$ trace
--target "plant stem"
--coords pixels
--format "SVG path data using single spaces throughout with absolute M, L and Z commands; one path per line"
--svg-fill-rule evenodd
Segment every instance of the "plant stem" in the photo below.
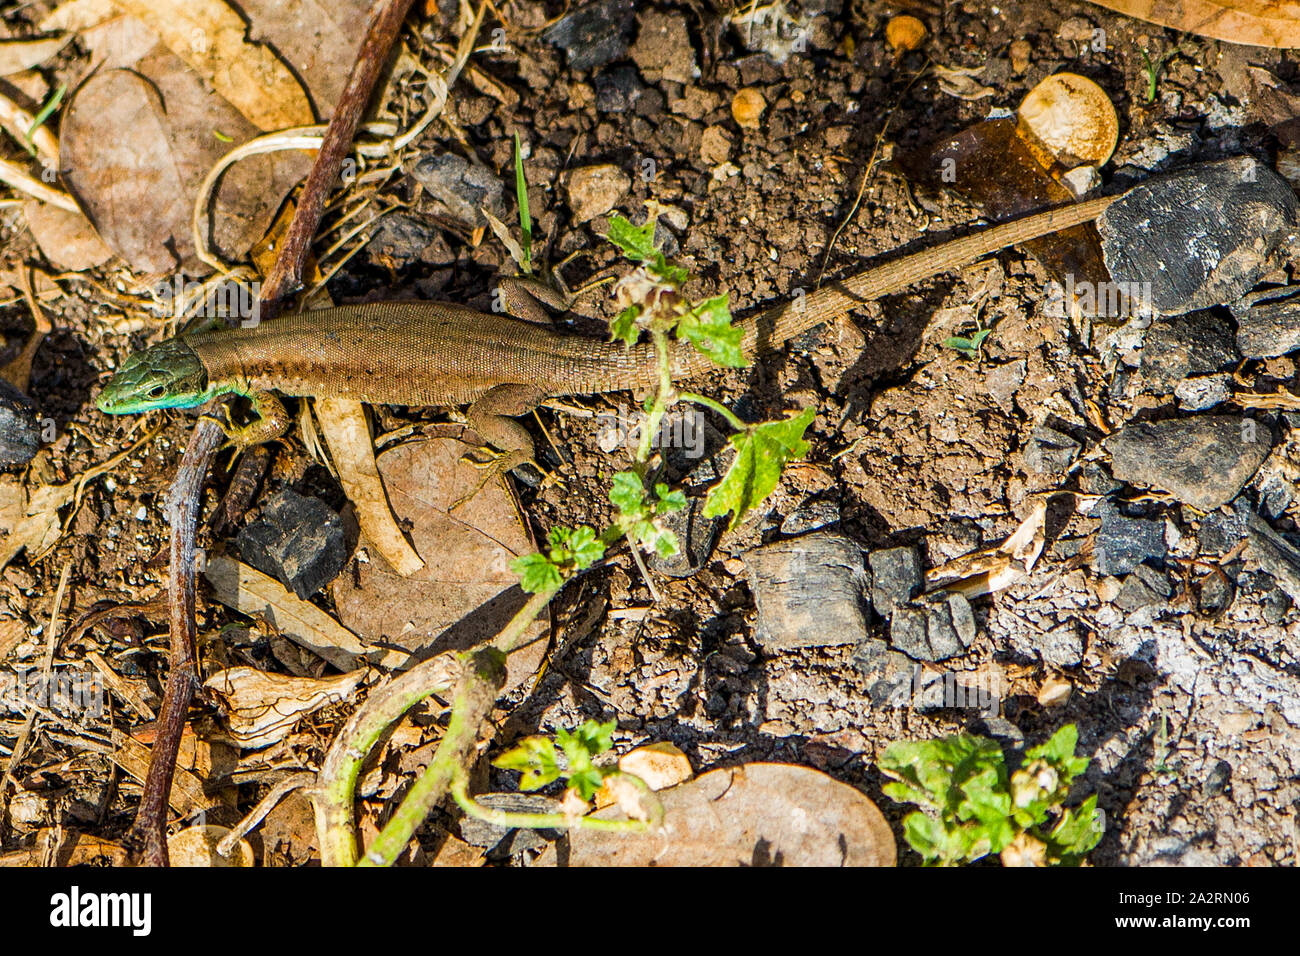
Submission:
M 536 813 L 503 811 L 484 807 L 468 794 L 465 776 L 462 771 L 457 773 L 451 784 L 451 792 L 458 805 L 468 815 L 505 829 L 584 829 L 611 832 L 646 832 L 659 826 L 662 821 L 663 809 L 659 799 L 644 781 L 634 775 L 617 772 L 606 779 L 617 777 L 624 779 L 639 790 L 650 811 L 646 819 L 609 820 L 588 816 L 571 816 L 561 813 Z
M 704 406 L 716 412 L 725 418 L 731 426 L 739 432 L 744 432 L 750 427 L 723 405 L 715 400 L 699 394 L 690 392 L 684 392 L 679 394 L 680 399 Z
M 648 413 L 641 435 L 636 456 L 637 470 L 644 477 L 644 466 L 650 458 L 652 449 L 673 391 L 670 344 L 666 332 L 652 328 L 650 334 L 656 352 L 659 378 L 653 403 Z

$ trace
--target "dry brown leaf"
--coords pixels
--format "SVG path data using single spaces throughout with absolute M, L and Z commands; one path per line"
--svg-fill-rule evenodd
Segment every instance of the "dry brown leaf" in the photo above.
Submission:
M 1234 0 L 1222 2 L 1206 0 L 1091 0 L 1100 6 L 1125 15 L 1166 27 L 1232 43 L 1287 49 L 1300 47 L 1300 11 L 1294 4 L 1256 0 Z
M 332 591 L 341 622 L 371 643 L 403 648 L 422 657 L 448 650 L 469 648 L 492 638 L 524 603 L 525 596 L 508 564 L 516 557 L 535 550 L 510 493 L 499 479 L 484 483 L 484 471 L 460 460 L 472 448 L 451 438 L 410 441 L 382 453 L 376 461 L 393 509 L 426 566 L 410 577 L 400 576 L 377 554 L 368 562 L 358 562 L 356 575 L 343 574 L 334 582 Z M 514 687 L 535 671 L 546 648 L 539 638 L 546 625 L 537 621 L 524 637 L 529 646 L 509 656 L 507 687 Z M 466 498 L 453 512 L 450 506 Z
M 0 76 L 8 76 L 39 65 L 62 49 L 71 40 L 70 36 L 64 36 L 17 40 L 0 40 Z
M 225 721 L 233 741 L 243 749 L 258 749 L 282 740 L 300 719 L 324 706 L 343 700 L 357 687 L 366 674 L 364 668 L 332 678 L 291 677 L 240 666 L 223 670 L 206 679 L 204 686 L 216 694 L 223 704 Z
M 361 402 L 337 398 L 320 398 L 315 403 L 315 411 L 344 491 L 355 507 L 362 533 L 394 570 L 405 577 L 418 571 L 425 565 L 397 526 L 375 463 L 372 440 L 365 410 Z
M 128 850 L 120 844 L 91 835 L 51 828 L 37 830 L 34 845 L 16 851 L 0 854 L 0 867 L 31 867 L 108 866 L 119 867 L 128 865 Z
M 266 132 L 314 123 L 314 118 L 307 96 L 287 66 L 268 47 L 245 40 L 247 26 L 239 14 L 220 0 L 113 0 L 119 9 L 147 24 L 176 56 L 180 57 L 256 127 Z
M 933 68 L 942 91 L 957 98 L 968 100 L 976 100 L 993 95 L 996 91 L 991 87 L 979 83 L 973 78 L 985 72 L 986 66 L 972 68 L 952 67 L 935 64 Z
M 859 790 L 807 767 L 769 763 L 753 763 L 717 770 L 659 794 L 664 810 L 664 827 L 658 832 L 635 834 L 577 829 L 570 832 L 568 866 L 895 866 L 897 853 L 893 833 L 876 805 Z M 540 857 L 539 864 L 555 865 L 556 858 L 553 846 Z M 617 819 L 621 814 L 613 808 L 597 812 L 596 817 Z
M 393 668 L 407 661 L 409 655 L 363 644 L 356 634 L 341 625 L 313 604 L 298 598 L 276 580 L 249 566 L 225 557 L 215 557 L 208 561 L 204 574 L 219 602 L 247 616 L 268 619 L 283 636 L 310 650 L 340 670 L 351 671 L 367 661 L 386 668 Z
M 31 199 L 22 206 L 30 230 L 47 261 L 60 271 L 79 272 L 101 265 L 113 256 L 113 252 L 98 234 L 89 220 L 79 213 L 75 213 Z
M 69 0 L 52 11 L 39 23 L 40 29 L 47 32 L 59 31 L 82 32 L 117 14 L 117 10 L 111 0 Z
M 222 800 L 206 795 L 201 780 L 183 766 L 177 765 L 169 797 L 169 805 L 184 818 L 200 810 L 211 808 L 220 804 Z M 113 731 L 113 743 L 116 748 L 112 756 L 113 761 L 136 780 L 143 781 L 147 774 L 151 751 L 144 743 L 118 731 Z
M 1032 570 L 1045 545 L 1044 529 L 1048 499 L 1039 497 L 1029 514 L 1013 534 L 1002 544 L 964 555 L 926 573 L 927 592 L 952 591 L 971 599 L 1004 589 L 1027 576 Z

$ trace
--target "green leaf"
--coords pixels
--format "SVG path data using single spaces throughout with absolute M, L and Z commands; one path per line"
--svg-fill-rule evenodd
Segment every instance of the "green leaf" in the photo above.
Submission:
M 67 83 L 62 83 L 36 114 L 31 125 L 27 131 L 24 144 L 28 151 L 35 155 L 35 151 L 32 144 L 32 140 L 35 133 L 49 118 L 58 108 L 67 90 Z
M 1103 819 L 1096 807 L 1096 795 L 1092 795 L 1075 810 L 1062 810 L 1060 818 L 1047 839 L 1050 854 L 1061 857 L 1081 856 L 1092 850 L 1100 840 L 1104 832 Z
M 654 261 L 659 254 L 653 240 L 656 224 L 653 218 L 648 219 L 645 225 L 638 227 L 622 216 L 613 216 L 610 221 L 610 230 L 607 238 L 621 250 L 626 258 L 633 262 Z
M 523 739 L 513 748 L 492 761 L 492 765 L 501 769 L 521 771 L 520 789 L 527 791 L 536 790 L 559 778 L 561 774 L 557 752 L 553 743 L 545 737 L 535 736 Z
M 510 562 L 509 567 L 512 572 L 519 576 L 521 588 L 526 592 L 534 594 L 559 587 L 562 583 L 562 576 L 559 568 L 546 556 L 539 553 L 533 553 L 516 558 Z
M 612 341 L 622 341 L 628 346 L 634 345 L 639 337 L 640 332 L 636 322 L 643 310 L 642 305 L 634 304 L 629 306 L 621 312 L 610 322 L 611 336 Z
M 547 537 L 551 547 L 551 560 L 578 570 L 586 569 L 604 556 L 605 544 L 597 538 L 595 530 L 589 526 L 584 525 L 576 529 L 561 527 L 553 528 Z
M 658 500 L 656 507 L 656 513 L 662 514 L 680 510 L 686 507 L 687 501 L 685 493 L 680 490 L 670 491 L 668 484 L 660 482 L 655 484 L 655 494 Z
M 810 407 L 795 415 L 782 420 L 751 426 L 741 433 L 731 436 L 730 441 L 737 455 L 724 478 L 709 491 L 703 513 L 705 517 L 716 517 L 732 513 L 728 529 L 734 529 L 749 511 L 759 505 L 775 488 L 788 461 L 806 456 L 809 446 L 802 436 L 815 417 L 816 409 Z
M 522 246 L 524 257 L 520 266 L 524 274 L 531 274 L 532 250 L 532 225 L 527 192 L 527 184 L 524 172 L 520 138 L 518 132 L 514 133 L 514 153 L 515 183 L 521 230 Z
M 645 511 L 645 490 L 641 477 L 631 471 L 621 471 L 613 476 L 609 497 L 610 501 L 624 515 L 635 518 L 641 517 Z
M 941 858 L 948 839 L 943 826 L 939 821 L 920 812 L 913 812 L 904 819 L 903 826 L 904 837 L 910 846 L 927 862 Z
M 744 367 L 747 363 L 741 348 L 744 330 L 731 324 L 732 318 L 728 304 L 728 295 L 724 294 L 709 299 L 697 305 L 679 320 L 677 328 L 679 336 L 689 341 L 700 352 L 717 364 L 726 367 Z
M 568 785 L 576 789 L 585 800 L 589 800 L 599 788 L 605 774 L 603 770 L 594 765 L 593 758 L 612 747 L 612 734 L 617 725 L 614 719 L 604 724 L 589 719 L 573 731 L 561 729 L 556 731 L 555 738 L 564 754 L 566 762 L 566 773 Z

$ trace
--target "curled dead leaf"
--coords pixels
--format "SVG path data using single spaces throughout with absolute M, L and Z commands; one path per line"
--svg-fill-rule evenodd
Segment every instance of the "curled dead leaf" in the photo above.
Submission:
M 232 740 L 244 749 L 262 748 L 283 739 L 301 718 L 329 704 L 343 700 L 353 691 L 365 676 L 365 670 L 361 669 L 332 678 L 300 678 L 260 671 L 250 667 L 240 666 L 218 672 L 204 681 L 204 687 L 218 695 L 225 708 L 225 718 Z
M 223 856 L 217 852 L 217 844 L 230 832 L 228 828 L 212 825 L 189 827 L 168 837 L 168 856 L 170 865 L 174 867 L 201 868 L 252 867 L 254 863 L 254 854 L 247 840 L 240 840 L 229 855 Z

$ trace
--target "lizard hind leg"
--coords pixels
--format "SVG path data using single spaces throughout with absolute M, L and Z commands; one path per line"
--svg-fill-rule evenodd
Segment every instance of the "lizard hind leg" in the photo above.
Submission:
M 486 462 L 470 460 L 474 464 L 489 469 L 488 473 L 472 492 L 452 504 L 452 510 L 471 499 L 489 481 L 527 463 L 542 470 L 535 460 L 535 447 L 530 433 L 516 418 L 533 410 L 547 397 L 545 391 L 534 386 L 508 383 L 491 388 L 469 407 L 466 417 L 468 426 L 488 445 L 489 457 Z

